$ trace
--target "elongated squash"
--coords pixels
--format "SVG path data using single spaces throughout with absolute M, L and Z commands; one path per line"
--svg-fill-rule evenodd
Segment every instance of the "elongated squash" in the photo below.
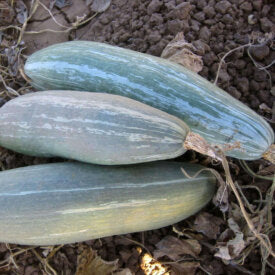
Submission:
M 31 78 L 33 86 L 41 90 L 58 89 L 82 90 L 86 91 L 111 93 L 125 96 L 142 102 L 176 116 L 185 121 L 192 131 L 199 134 L 212 144 L 226 146 L 238 143 L 240 147 L 227 152 L 227 156 L 250 160 L 260 158 L 263 154 L 274 141 L 274 133 L 266 121 L 246 106 L 203 78 L 181 66 L 160 58 L 100 43 L 81 41 L 72 41 L 50 46 L 35 53 L 29 57 L 25 65 L 25 72 Z
M 34 245 L 49 245 L 69 243 L 119 234 L 155 229 L 175 223 L 197 212 L 212 198 L 215 187 L 215 178 L 205 171 L 195 178 L 186 178 L 181 171 L 182 166 L 191 176 L 203 167 L 196 165 L 171 162 L 158 162 L 128 166 L 102 166 L 71 162 L 63 163 L 45 164 L 26 167 L 0 172 L 0 242 Z
M 185 152 L 183 145 L 185 137 L 189 130 L 185 123 L 175 117 L 154 108 L 125 97 L 115 95 L 70 91 L 45 91 L 25 95 L 14 99 L 6 103 L 0 110 L 0 145 L 15 151 L 28 155 L 46 157 L 58 156 L 90 163 L 112 165 L 138 163 L 173 158 Z

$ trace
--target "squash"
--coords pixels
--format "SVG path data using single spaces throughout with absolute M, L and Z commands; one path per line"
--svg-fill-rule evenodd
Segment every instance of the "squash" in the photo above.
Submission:
M 28 155 L 42 157 L 52 157 L 57 156 L 76 160 L 84 162 L 109 165 L 128 164 L 146 162 L 165 159 L 174 158 L 182 154 L 186 151 L 183 146 L 184 141 L 189 129 L 187 125 L 177 118 L 154 108 L 125 97 L 115 95 L 72 91 L 44 91 L 21 96 L 7 102 L 0 110 L 0 145 L 14 151 Z
M 73 162 L 55 163 L 30 166 L 0 172 L 0 241 L 4 242 L 29 245 L 52 245 L 70 243 L 120 234 L 155 229 L 175 223 L 195 213 L 208 203 L 214 194 L 215 186 L 215 178 L 208 172 L 203 172 L 195 178 L 187 178 L 181 171 L 182 166 L 191 176 L 203 167 L 197 165 L 165 161 L 126 166 L 102 166 Z
M 266 121 L 249 108 L 216 86 L 194 73 L 179 65 L 164 59 L 101 43 L 82 41 L 71 41 L 50 46 L 35 53 L 28 58 L 25 67 L 25 72 L 31 79 L 33 86 L 40 90 L 59 89 L 64 90 L 68 89 L 117 94 L 137 100 L 173 115 L 185 121 L 192 131 L 204 137 L 210 144 L 223 146 L 232 149 L 225 153 L 229 156 L 241 159 L 251 160 L 260 158 L 274 141 L 274 133 Z

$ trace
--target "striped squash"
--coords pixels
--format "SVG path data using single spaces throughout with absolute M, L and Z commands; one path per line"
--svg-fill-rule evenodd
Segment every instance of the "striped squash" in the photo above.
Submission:
M 175 223 L 195 213 L 208 203 L 213 195 L 215 187 L 215 178 L 205 171 L 195 178 L 186 178 L 181 171 L 182 166 L 191 176 L 203 167 L 197 165 L 172 162 L 157 162 L 128 166 L 101 166 L 81 163 L 67 162 L 59 163 L 38 165 L 14 169 L 0 172 L 0 242 L 30 245 L 52 245 L 70 243 L 119 234 L 155 229 Z
M 240 148 L 235 148 L 225 153 L 229 156 L 249 160 L 260 158 L 274 141 L 274 134 L 271 128 L 265 120 L 239 101 L 203 78 L 179 65 L 163 59 L 121 48 L 100 43 L 83 41 L 71 41 L 50 46 L 35 53 L 29 57 L 25 65 L 25 73 L 31 78 L 33 86 L 41 90 L 60 89 L 80 90 L 87 91 L 112 93 L 132 98 L 176 116 L 185 121 L 192 131 L 201 135 L 211 144 L 225 146 L 239 144 Z
M 125 97 L 106 94 L 70 91 L 44 91 L 21 96 L 7 102 L 0 110 L 0 145 L 7 148 L 27 155 L 45 157 L 52 157 L 57 156 L 90 163 L 112 165 L 138 163 L 173 158 L 185 153 L 183 143 L 189 130 L 185 123 L 175 117 L 154 108 Z

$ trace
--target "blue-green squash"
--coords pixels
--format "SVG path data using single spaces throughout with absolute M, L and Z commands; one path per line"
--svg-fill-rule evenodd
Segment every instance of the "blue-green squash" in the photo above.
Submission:
M 24 95 L 9 101 L 0 109 L 0 146 L 28 155 L 42 157 L 62 157 L 90 163 L 113 165 L 139 163 L 178 157 L 185 152 L 183 144 L 189 129 L 187 125 L 179 119 L 154 108 L 128 98 L 110 94 L 69 91 L 43 91 Z
M 215 191 L 215 178 L 208 172 L 203 172 L 195 178 L 188 178 L 181 172 L 181 166 L 191 175 L 199 171 L 202 167 L 198 165 L 173 162 L 157 162 L 126 166 L 103 166 L 72 162 L 58 163 L 37 165 L 9 170 L 0 172 L 0 242 L 30 245 L 52 245 L 70 243 L 108 236 L 155 229 L 175 223 L 195 213 L 208 203 Z
M 78 90 L 111 93 L 129 97 L 147 104 L 178 117 L 187 123 L 193 132 L 198 133 L 213 145 L 219 145 L 228 148 L 233 145 L 240 145 L 240 148 L 235 147 L 225 153 L 229 156 L 249 160 L 260 158 L 274 141 L 274 134 L 271 128 L 265 120 L 239 101 L 232 97 L 224 91 L 198 75 L 177 64 L 171 62 L 164 59 L 101 43 L 82 41 L 71 41 L 50 46 L 35 53 L 28 58 L 25 67 L 25 73 L 31 80 L 31 84 L 39 90 L 61 89 Z

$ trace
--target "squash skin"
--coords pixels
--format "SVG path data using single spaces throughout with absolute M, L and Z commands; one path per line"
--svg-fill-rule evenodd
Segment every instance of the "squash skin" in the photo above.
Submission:
M 196 178 L 186 178 L 181 171 L 182 166 L 191 176 L 203 167 L 197 165 L 163 161 L 145 164 L 126 166 L 102 166 L 73 162 L 57 163 L 37 165 L 4 171 L 0 173 L 0 241 L 4 242 L 31 245 L 52 245 L 70 243 L 119 234 L 155 229 L 175 223 L 195 213 L 208 203 L 214 194 L 215 186 L 215 178 L 208 172 L 203 172 Z
M 165 159 L 174 158 L 184 153 L 183 143 L 189 130 L 188 126 L 177 118 L 151 107 L 136 101 L 116 95 L 84 92 L 68 91 L 44 91 L 21 96 L 7 102 L 0 110 L 0 145 L 23 154 L 42 157 L 50 157 L 57 156 L 90 163 L 110 165 L 139 163 Z
M 235 99 L 224 91 L 198 75 L 181 66 L 164 59 L 101 43 L 84 41 L 71 41 L 50 46 L 35 53 L 29 57 L 25 65 L 25 72 L 32 80 L 32 85 L 40 90 L 53 89 L 64 89 L 112 93 L 132 98 L 147 104 L 178 117 L 184 121 L 192 131 L 201 135 L 210 143 L 214 145 L 232 145 L 238 143 L 241 147 L 225 152 L 229 156 L 241 159 L 251 160 L 260 158 L 274 141 L 274 134 L 271 128 L 265 120 L 239 101 Z

